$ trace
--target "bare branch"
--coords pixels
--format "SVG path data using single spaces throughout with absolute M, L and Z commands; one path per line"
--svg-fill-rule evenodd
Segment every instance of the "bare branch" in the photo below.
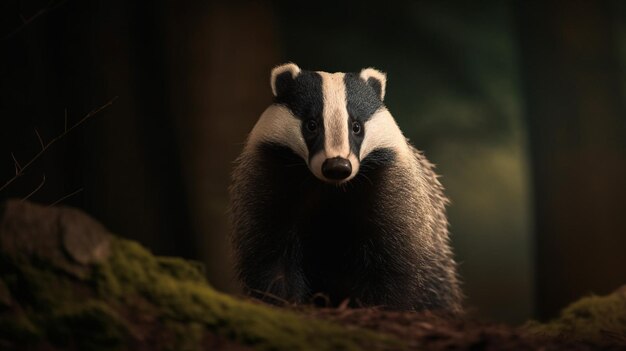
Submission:
M 30 17 L 26 18 L 21 14 L 20 15 L 21 21 L 22 19 L 22 24 L 10 32 L 1 39 L 1 41 L 7 40 L 14 36 L 20 32 L 31 23 L 41 16 L 50 11 L 51 11 L 64 4 L 68 0 L 63 0 L 57 1 L 51 0 L 47 5 L 42 8 Z
M 25 197 L 20 200 L 23 201 L 24 201 L 28 199 L 42 188 L 46 181 L 46 177 L 44 173 L 43 176 L 43 177 L 41 182 L 37 188 L 35 189 Z
M 70 197 L 75 195 L 83 191 L 84 189 L 82 188 L 80 188 L 75 191 L 69 194 L 64 196 L 53 203 L 47 206 L 48 207 L 54 206 Z
M 67 134 L 93 116 L 103 110 L 107 108 L 111 105 L 117 100 L 119 96 L 115 96 L 108 102 L 100 107 L 97 108 L 93 110 L 76 123 L 73 125 L 63 133 L 52 140 L 45 146 L 48 146 L 54 142 L 61 138 Z
M 20 168 L 16 175 L 4 183 L 0 188 L 0 192 L 6 188 L 22 175 L 35 161 L 39 159 L 48 148 L 56 142 L 64 137 L 76 128 L 101 111 L 112 105 L 118 97 L 116 96 L 108 102 L 100 107 L 95 109 L 90 112 L 77 122 L 68 129 L 49 141 L 46 145 L 42 143 L 43 147 L 33 158 Z

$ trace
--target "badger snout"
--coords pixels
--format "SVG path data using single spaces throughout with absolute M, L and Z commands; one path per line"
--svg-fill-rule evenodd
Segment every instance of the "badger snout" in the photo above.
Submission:
M 352 173 L 352 167 L 351 162 L 347 159 L 340 157 L 333 157 L 325 160 L 322 165 L 322 174 L 327 178 L 333 180 L 343 180 L 349 177 Z
M 336 153 L 329 156 L 326 152 L 322 151 L 314 155 L 308 165 L 310 170 L 316 178 L 328 184 L 337 185 L 350 181 L 359 171 L 359 160 L 352 152 L 346 157 L 338 156 Z

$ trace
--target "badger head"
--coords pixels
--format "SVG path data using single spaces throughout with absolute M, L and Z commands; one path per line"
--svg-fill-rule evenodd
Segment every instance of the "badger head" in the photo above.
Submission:
M 389 149 L 397 151 L 407 144 L 394 120 L 383 103 L 386 85 L 386 74 L 372 68 L 363 69 L 360 73 L 334 73 L 306 71 L 291 62 L 274 68 L 271 74 L 271 87 L 275 102 L 263 113 L 250 135 L 248 142 L 249 147 L 267 142 L 280 144 L 289 148 L 304 160 L 311 172 L 322 181 L 333 184 L 342 184 L 354 178 L 358 173 L 362 162 L 374 151 L 380 149 Z

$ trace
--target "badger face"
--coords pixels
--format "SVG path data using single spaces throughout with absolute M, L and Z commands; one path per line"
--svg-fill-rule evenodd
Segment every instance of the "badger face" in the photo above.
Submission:
M 362 160 L 377 148 L 390 147 L 404 140 L 395 122 L 383 104 L 386 81 L 385 74 L 372 68 L 367 68 L 358 73 L 335 73 L 304 71 L 291 62 L 274 68 L 271 75 L 271 85 L 275 103 L 265 111 L 255 126 L 249 138 L 248 146 L 264 142 L 277 143 L 288 147 L 303 159 L 312 173 L 320 180 L 333 184 L 342 184 L 355 177 L 358 173 Z

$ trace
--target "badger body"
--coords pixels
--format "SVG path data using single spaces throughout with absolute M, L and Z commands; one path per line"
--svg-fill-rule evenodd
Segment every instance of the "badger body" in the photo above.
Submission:
M 354 306 L 378 306 L 390 309 L 409 310 L 435 309 L 456 312 L 461 311 L 461 296 L 452 253 L 448 241 L 448 225 L 445 213 L 446 199 L 433 167 L 423 155 L 409 144 L 383 103 L 386 81 L 385 74 L 371 68 L 355 73 L 333 73 L 304 71 L 292 63 L 277 67 L 272 71 L 271 84 L 275 101 L 262 115 L 250 134 L 241 155 L 236 162 L 231 189 L 232 240 L 235 252 L 238 276 L 247 292 L 261 299 L 308 303 L 319 293 L 335 305 L 347 300 Z

